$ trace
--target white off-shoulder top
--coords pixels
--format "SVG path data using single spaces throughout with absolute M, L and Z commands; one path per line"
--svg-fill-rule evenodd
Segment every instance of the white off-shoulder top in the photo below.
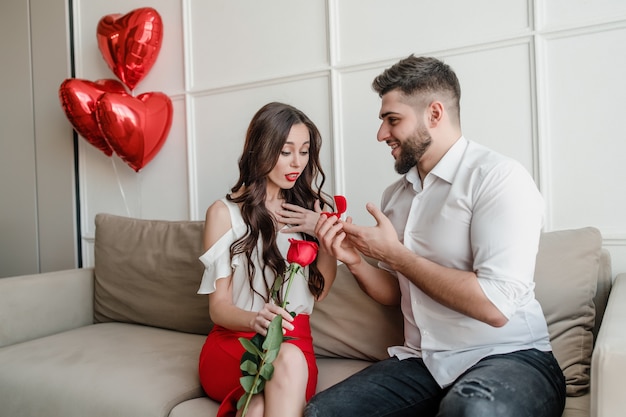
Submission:
M 229 208 L 231 220 L 231 228 L 211 247 L 199 258 L 205 267 L 198 294 L 210 294 L 216 290 L 216 283 L 217 279 L 232 278 L 233 302 L 237 307 L 251 311 L 258 311 L 265 305 L 265 300 L 251 289 L 248 277 L 247 260 L 244 254 L 238 254 L 231 261 L 230 254 L 230 245 L 247 232 L 247 226 L 244 222 L 238 205 L 222 197 L 221 201 Z M 311 314 L 314 304 L 314 298 L 308 287 L 307 279 L 309 267 L 302 268 L 295 276 L 288 295 L 288 303 L 286 309 L 297 314 Z M 256 269 L 253 283 L 257 292 L 265 296 L 267 291 L 263 279 L 259 257 L 255 255 L 260 252 L 262 243 L 260 239 L 253 257 Z M 277 232 L 277 245 L 282 255 L 286 258 L 290 243 L 289 238 L 301 238 L 301 235 Z M 267 274 L 268 285 L 271 289 L 274 278 L 274 274 Z M 283 295 L 287 286 L 283 285 Z

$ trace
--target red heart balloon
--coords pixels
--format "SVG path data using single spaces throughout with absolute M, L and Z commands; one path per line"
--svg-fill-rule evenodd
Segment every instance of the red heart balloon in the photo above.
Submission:
M 95 114 L 95 108 L 97 100 L 103 93 L 108 92 L 122 93 L 126 92 L 125 87 L 118 80 L 106 79 L 98 80 L 95 82 L 78 79 L 66 79 L 61 85 L 59 89 L 59 98 L 63 109 L 68 119 L 76 131 L 80 135 L 88 142 L 100 150 L 108 156 L 111 156 L 113 151 L 102 134 L 98 125 Z
M 105 15 L 99 22 L 97 28 L 97 40 L 98 46 L 105 61 L 114 74 L 131 90 L 145 77 L 154 64 L 161 48 L 163 33 L 163 27 L 161 17 L 155 9 L 147 7 L 134 10 L 125 15 L 117 14 Z
M 135 97 L 125 93 L 106 93 L 102 95 L 96 104 L 96 118 L 101 131 L 111 147 L 127 164 L 137 172 L 153 159 L 165 142 L 171 126 L 173 111 L 173 107 L 171 101 L 167 95 L 157 92 L 148 92 Z

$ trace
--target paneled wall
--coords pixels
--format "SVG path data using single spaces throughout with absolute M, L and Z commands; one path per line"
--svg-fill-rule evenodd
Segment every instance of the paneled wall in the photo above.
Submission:
M 77 77 L 89 79 L 114 78 L 97 50 L 95 33 L 98 20 L 106 14 L 123 13 L 148 5 L 158 10 L 164 20 L 164 43 L 156 65 L 134 92 L 163 91 L 173 99 L 175 109 L 174 122 L 167 142 L 155 159 L 137 174 L 116 157 L 109 158 L 82 140 L 80 150 L 80 174 L 85 264 L 92 263 L 93 218 L 98 211 L 145 218 L 202 219 L 207 205 L 227 192 L 237 177 L 237 162 L 248 122 L 258 108 L 269 101 L 284 101 L 303 109 L 317 124 L 324 138 L 322 161 L 329 179 L 327 192 L 347 195 L 350 213 L 358 223 L 373 223 L 363 207 L 367 201 L 378 203 L 382 189 L 396 177 L 388 147 L 377 142 L 379 97 L 370 89 L 371 79 L 389 65 L 411 53 L 437 56 L 454 67 L 462 84 L 462 124 L 465 136 L 519 160 L 532 174 L 546 199 L 546 231 L 592 225 L 602 230 L 606 246 L 613 254 L 614 272 L 626 272 L 626 204 L 624 158 L 626 151 L 626 128 L 621 121 L 626 113 L 626 52 L 626 2 L 619 0 L 522 0 L 469 2 L 462 0 L 431 2 L 419 0 L 224 0 L 74 1 L 75 5 Z
M 67 0 L 3 0 L 0 4 L 0 277 L 5 277 L 74 268 L 78 265 L 74 162 L 74 140 L 71 127 L 65 119 L 57 97 L 58 86 L 63 78 L 70 76 L 70 61 Z

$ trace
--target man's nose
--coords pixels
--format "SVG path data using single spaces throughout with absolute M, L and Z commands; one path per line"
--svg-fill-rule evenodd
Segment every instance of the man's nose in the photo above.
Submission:
M 377 141 L 382 142 L 387 140 L 390 136 L 390 130 L 387 126 L 386 123 L 382 122 L 380 127 L 377 133 Z

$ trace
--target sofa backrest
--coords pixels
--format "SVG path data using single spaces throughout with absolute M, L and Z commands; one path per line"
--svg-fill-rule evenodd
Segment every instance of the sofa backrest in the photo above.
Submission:
M 594 298 L 594 302 L 596 313 L 593 330 L 594 346 L 604 316 L 613 282 L 612 268 L 610 252 L 606 248 L 602 248 L 599 267 L 596 294 Z
M 202 253 L 203 221 L 178 221 L 144 220 L 106 214 L 98 214 L 95 219 L 96 227 L 94 253 L 95 260 L 94 305 L 94 319 L 95 323 L 113 321 L 140 324 L 190 333 L 208 334 L 212 324 L 209 314 L 207 296 L 196 294 L 204 268 L 198 258 Z
M 571 396 L 584 395 L 589 389 L 591 356 L 593 348 L 594 327 L 596 316 L 595 297 L 602 304 L 598 286 L 606 283 L 606 276 L 599 277 L 600 273 L 606 271 L 605 267 L 601 268 L 602 255 L 602 236 L 596 228 L 587 227 L 581 229 L 556 231 L 542 234 L 535 272 L 536 296 L 542 306 L 548 325 L 553 351 L 566 377 L 567 394 Z M 608 277 L 610 282 L 610 267 Z

